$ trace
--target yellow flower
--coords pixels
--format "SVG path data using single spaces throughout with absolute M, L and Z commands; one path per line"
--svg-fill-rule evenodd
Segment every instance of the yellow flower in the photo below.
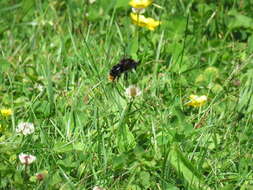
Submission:
M 135 13 L 131 13 L 130 15 L 133 22 L 135 24 L 139 26 L 148 28 L 148 29 L 153 31 L 156 27 L 160 25 L 162 23 L 159 21 L 157 21 L 152 18 L 148 17 L 147 19 L 145 16 L 136 14 Z
M 200 96 L 194 95 L 190 95 L 190 101 L 186 103 L 186 105 L 196 107 L 200 107 L 204 105 L 207 101 L 207 96 Z
M 11 113 L 13 113 L 11 109 L 1 109 L 0 111 L 2 115 L 3 116 L 7 117 L 11 115 L 13 114 Z
M 144 8 L 145 8 L 152 4 L 153 0 L 131 0 L 129 3 L 129 5 L 133 7 L 134 8 L 139 8 L 137 9 Z

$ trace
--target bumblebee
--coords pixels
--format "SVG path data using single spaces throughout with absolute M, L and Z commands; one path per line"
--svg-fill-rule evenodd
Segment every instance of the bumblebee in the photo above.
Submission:
M 136 69 L 137 65 L 141 62 L 137 62 L 130 58 L 125 58 L 121 59 L 120 63 L 117 64 L 113 66 L 111 70 L 110 71 L 108 79 L 113 82 L 120 77 L 121 74 L 129 71 L 133 69 Z

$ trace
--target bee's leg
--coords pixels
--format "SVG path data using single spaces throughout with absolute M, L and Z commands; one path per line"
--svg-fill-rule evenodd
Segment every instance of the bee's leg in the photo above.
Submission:
M 127 82 L 128 77 L 128 73 L 126 71 L 124 74 L 124 80 L 126 80 Z
M 129 85 L 128 78 L 128 73 L 126 71 L 124 74 L 124 82 L 127 87 Z

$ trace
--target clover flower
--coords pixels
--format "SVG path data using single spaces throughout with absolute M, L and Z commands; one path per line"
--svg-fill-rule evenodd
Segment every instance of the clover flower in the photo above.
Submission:
M 92 4 L 96 2 L 96 0 L 89 0 L 89 3 Z
M 106 190 L 103 188 L 98 186 L 94 186 L 92 190 Z
M 45 179 L 45 178 L 48 174 L 48 172 L 49 171 L 45 170 L 41 172 L 36 174 L 35 176 L 37 181 L 41 181 Z
M 154 31 L 152 30 L 156 30 L 154 29 L 161 24 L 161 22 L 149 17 L 147 18 L 143 15 L 139 15 L 135 13 L 131 13 L 130 16 L 134 24 L 138 25 L 139 26 L 149 28 L 147 29 Z
M 186 103 L 186 105 L 194 107 L 200 107 L 204 105 L 207 101 L 207 96 L 203 95 L 205 96 L 190 95 L 189 97 L 190 101 Z
M 11 109 L 1 109 L 0 112 L 2 116 L 7 117 L 12 115 L 13 113 Z
M 138 14 L 143 14 L 145 12 L 145 8 L 136 8 L 132 7 L 132 12 Z
M 135 86 L 133 85 L 132 85 L 128 87 L 125 92 L 126 96 L 130 98 L 133 98 L 137 96 L 141 95 L 141 90 Z
M 22 164 L 29 165 L 35 161 L 36 159 L 36 157 L 35 156 L 22 153 L 19 155 L 19 159 Z
M 19 123 L 16 130 L 17 133 L 21 133 L 26 136 L 27 135 L 34 133 L 35 129 L 34 130 L 34 125 L 31 123 L 25 122 L 21 122 L 23 123 Z
M 153 0 L 131 0 L 129 3 L 129 5 L 133 7 L 133 8 L 137 8 L 140 9 L 145 8 L 152 4 Z

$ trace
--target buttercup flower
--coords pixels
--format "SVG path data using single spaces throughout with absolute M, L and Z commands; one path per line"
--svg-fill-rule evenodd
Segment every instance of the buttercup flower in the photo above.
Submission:
M 133 22 L 135 24 L 139 26 L 148 28 L 148 29 L 153 31 L 156 27 L 160 25 L 161 23 L 160 21 L 154 20 L 155 19 L 148 17 L 147 19 L 145 16 L 136 14 L 135 13 L 131 13 L 130 15 Z
M 200 107 L 204 105 L 207 101 L 207 96 L 200 96 L 194 95 L 190 95 L 190 101 L 186 103 L 186 105 L 196 107 Z
M 34 126 L 32 123 L 24 122 L 20 123 L 19 123 L 16 130 L 17 133 L 21 133 L 26 136 L 27 135 L 31 134 L 35 131 Z
M 126 96 L 130 98 L 133 98 L 137 96 L 141 95 L 141 93 L 140 89 L 132 85 L 128 87 L 125 92 Z
M 153 0 L 131 0 L 129 3 L 129 5 L 133 7 L 134 8 L 139 8 L 137 9 L 144 8 L 145 8 L 152 4 Z
M 22 164 L 29 165 L 35 161 L 36 159 L 36 157 L 32 155 L 29 155 L 22 153 L 19 155 L 19 159 Z
M 11 109 L 1 109 L 0 111 L 2 116 L 3 116 L 7 117 L 12 115 L 12 113 L 13 113 Z

